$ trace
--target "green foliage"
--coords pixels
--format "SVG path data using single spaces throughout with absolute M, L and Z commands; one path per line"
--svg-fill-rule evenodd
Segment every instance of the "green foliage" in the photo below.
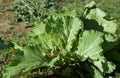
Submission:
M 90 24 L 89 21 L 91 22 L 95 22 L 100 26 L 102 27 L 100 28 L 99 26 L 99 30 L 100 29 L 104 29 L 102 30 L 108 33 L 115 34 L 117 29 L 117 23 L 116 25 L 115 20 L 111 19 L 113 18 L 109 16 L 104 12 L 98 8 L 95 8 L 95 6 L 91 6 L 95 3 L 90 3 L 92 4 L 86 5 L 85 13 L 87 21 L 86 22 L 86 24 L 85 22 L 87 28 L 90 28 L 90 26 L 87 26 Z M 114 25 L 114 29 L 113 27 Z M 95 9 L 92 9 L 93 8 Z
M 10 53 L 10 52 L 12 49 L 13 45 L 11 44 L 7 45 L 9 44 L 5 44 L 5 40 L 4 42 L 0 37 L 0 58 L 6 56 L 6 54 Z
M 15 52 L 11 61 L 11 63 L 6 69 L 4 75 L 3 73 L 3 78 L 8 78 L 13 77 L 13 78 L 18 76 L 18 77 L 22 78 L 20 77 L 25 78 L 26 78 L 28 73 L 33 69 L 37 67 L 41 67 L 44 66 L 45 62 L 46 64 L 46 60 L 45 59 L 39 51 L 40 50 L 38 50 L 34 47 L 21 47 L 20 46 L 21 50 L 20 52 L 19 50 Z M 17 45 L 15 44 L 15 46 L 19 46 Z
M 48 1 L 50 0 L 42 0 L 38 1 L 32 0 L 15 0 L 14 3 L 14 9 L 16 12 L 17 13 L 16 18 L 17 21 L 22 21 L 33 24 L 33 22 L 40 20 L 38 21 L 40 21 L 48 17 L 49 13 L 49 12 L 54 11 L 59 8 L 57 4 L 56 3 L 51 1 L 52 0 Z
M 13 42 L 14 47 L 14 51 L 10 62 L 9 65 L 6 65 L 3 74 L 2 78 L 17 78 L 15 77 L 22 78 L 27 78 L 30 72 L 34 69 L 41 68 L 45 68 L 49 69 L 54 70 L 53 74 L 57 73 L 55 71 L 57 71 L 56 66 L 59 66 L 62 70 L 62 67 L 66 66 L 65 69 L 64 68 L 62 72 L 58 72 L 64 77 L 71 77 L 70 75 L 74 75 L 80 78 L 84 78 L 88 77 L 93 78 L 99 78 L 112 77 L 109 75 L 113 72 L 118 75 L 116 68 L 116 67 L 120 67 L 113 61 L 119 61 L 120 60 L 116 60 L 115 56 L 120 53 L 111 53 L 114 51 L 114 47 L 117 46 L 118 40 L 118 38 L 116 34 L 118 25 L 114 22 L 115 20 L 111 18 L 107 17 L 107 14 L 98 8 L 96 6 L 94 2 L 89 3 L 85 8 L 85 10 L 83 15 L 80 20 L 80 16 L 73 10 L 65 9 L 60 9 L 55 11 L 51 11 L 47 17 L 43 19 L 45 21 L 39 20 L 34 20 L 33 24 L 34 26 L 33 30 L 27 33 L 26 40 L 27 41 L 23 44 L 19 43 L 19 41 L 11 41 L 12 44 Z M 112 60 L 110 56 L 112 55 L 115 58 Z M 77 66 L 77 70 L 73 68 L 73 67 Z M 32 16 L 34 12 L 30 12 Z M 45 75 L 43 74 L 39 74 L 43 76 Z M 66 74 L 71 74 L 69 75 L 67 76 Z

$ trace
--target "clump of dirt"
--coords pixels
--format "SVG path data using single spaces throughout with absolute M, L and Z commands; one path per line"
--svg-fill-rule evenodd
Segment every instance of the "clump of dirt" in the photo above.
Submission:
M 25 27 L 28 25 L 24 22 L 17 22 L 16 25 L 15 23 L 11 29 L 13 33 L 26 33 L 32 29 L 32 27 Z
M 12 25 L 8 22 L 10 22 L 9 19 L 12 20 L 14 20 L 14 17 L 15 13 L 8 11 L 4 12 L 6 13 L 0 13 L 0 18 L 1 16 L 0 21 L 0 38 L 6 38 L 12 40 L 10 39 L 14 39 L 12 38 L 14 33 L 20 35 L 20 34 L 24 35 L 33 28 L 29 27 L 27 28 L 26 26 L 28 25 L 24 22 L 16 22 L 16 23 Z M 6 20 L 6 18 L 7 18 L 7 19 Z
M 0 29 L 2 29 L 7 26 L 9 25 L 6 20 L 5 20 L 3 16 L 4 16 L 1 12 L 0 14 Z

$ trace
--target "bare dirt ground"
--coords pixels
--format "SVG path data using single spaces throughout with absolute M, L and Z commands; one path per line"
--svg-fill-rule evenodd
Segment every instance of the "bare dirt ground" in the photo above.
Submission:
M 20 34 L 24 34 L 32 29 L 30 28 L 26 28 L 26 23 L 24 22 L 17 22 L 13 24 L 10 24 L 15 21 L 15 12 L 11 11 L 8 11 L 7 9 L 12 6 L 13 6 L 13 1 L 15 0 L 3 0 L 2 4 L 1 5 L 1 6 L 3 10 L 4 11 L 0 12 L 0 38 L 3 38 L 4 37 L 8 39 L 12 39 L 13 34 L 12 36 L 13 33 Z

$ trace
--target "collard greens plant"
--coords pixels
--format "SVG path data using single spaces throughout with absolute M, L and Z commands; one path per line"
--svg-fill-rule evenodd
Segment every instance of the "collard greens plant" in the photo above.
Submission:
M 29 74 L 33 69 L 46 68 L 48 69 L 55 70 L 56 66 L 59 66 L 61 69 L 63 65 L 67 68 L 62 70 L 65 72 L 60 72 L 63 76 L 68 77 L 72 77 L 69 75 L 65 75 L 65 73 L 68 74 L 73 74 L 73 72 L 77 72 L 77 77 L 82 78 L 98 78 L 111 77 L 110 74 L 116 70 L 116 64 L 106 58 L 105 54 L 108 53 L 117 45 L 118 39 L 116 32 L 117 32 L 117 27 L 118 27 L 115 21 L 111 18 L 104 12 L 98 8 L 96 7 L 95 2 L 92 2 L 86 6 L 82 17 L 80 19 L 80 16 L 73 10 L 63 9 L 65 10 L 59 10 L 55 12 L 50 12 L 49 16 L 46 18 L 44 22 L 41 21 L 37 22 L 37 20 L 34 24 L 34 27 L 32 31 L 28 32 L 27 36 L 26 37 L 26 41 L 23 45 L 19 43 L 16 41 L 11 41 L 14 45 L 14 51 L 9 65 L 5 66 L 2 77 L 0 78 L 27 78 Z M 78 66 L 77 70 L 73 70 L 75 69 L 71 67 Z M 56 74 L 55 73 L 53 70 L 53 74 Z M 41 74 L 39 75 L 43 75 L 45 74 Z M 112 55 L 107 55 L 110 56 Z

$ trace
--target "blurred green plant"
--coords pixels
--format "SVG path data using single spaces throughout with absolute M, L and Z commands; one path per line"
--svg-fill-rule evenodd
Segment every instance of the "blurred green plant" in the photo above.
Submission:
M 16 18 L 17 21 L 23 21 L 28 23 L 32 23 L 32 24 L 36 21 L 41 21 L 48 17 L 50 12 L 52 12 L 59 8 L 58 4 L 57 3 L 52 1 L 53 0 L 42 0 L 38 1 L 34 0 L 15 0 L 14 3 L 14 9 L 16 12 L 17 13 Z

